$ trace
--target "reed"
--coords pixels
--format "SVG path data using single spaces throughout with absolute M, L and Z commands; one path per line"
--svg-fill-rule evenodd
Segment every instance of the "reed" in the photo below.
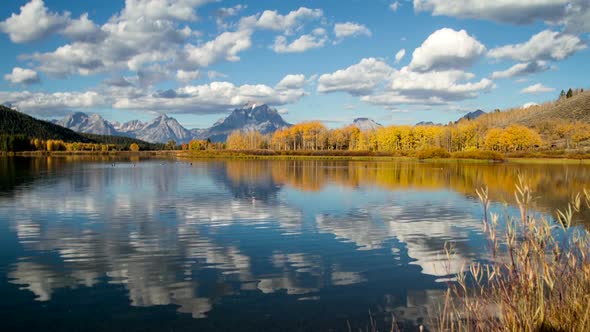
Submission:
M 535 197 L 530 187 L 520 177 L 515 195 L 519 210 L 519 216 L 501 218 L 498 214 L 490 211 L 490 201 L 487 189 L 476 190 L 484 211 L 483 228 L 489 242 L 488 246 L 490 259 L 486 262 L 472 263 L 456 276 L 456 281 L 450 282 L 444 299 L 432 324 L 433 330 L 444 331 L 590 331 L 590 238 L 588 230 L 571 224 L 577 214 L 590 207 L 590 191 L 574 195 L 566 208 L 557 211 L 553 219 L 529 212 Z M 453 255 L 453 249 L 447 245 L 447 255 Z

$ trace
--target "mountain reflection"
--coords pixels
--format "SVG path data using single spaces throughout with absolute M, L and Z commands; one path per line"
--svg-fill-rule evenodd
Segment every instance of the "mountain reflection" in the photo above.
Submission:
M 115 164 L 95 160 L 75 161 L 46 158 L 26 162 L 20 172 L 27 174 L 26 181 L 6 184 L 0 200 L 0 213 L 24 249 L 8 268 L 7 277 L 10 283 L 33 293 L 38 301 L 50 301 L 57 289 L 93 287 L 103 282 L 124 287 L 132 306 L 176 305 L 179 311 L 201 319 L 225 298 L 253 293 L 291 295 L 300 300 L 322 300 L 326 289 L 371 283 L 402 267 L 404 272 L 431 276 L 430 280 L 459 272 L 463 264 L 486 258 L 479 254 L 483 248 L 478 203 L 471 198 L 474 188 L 487 184 L 496 200 L 510 202 L 515 174 L 521 171 L 518 166 L 493 165 L 301 161 L 228 161 L 206 162 L 143 161 L 135 165 L 125 161 Z M 574 166 L 550 168 L 551 178 L 540 176 L 547 168 L 528 167 L 527 178 L 539 192 L 552 187 L 551 196 L 539 202 L 539 209 L 552 209 L 554 202 L 567 201 L 567 194 L 587 183 L 590 175 L 587 169 Z M 409 320 L 417 321 L 432 307 L 438 290 L 420 289 L 406 294 L 402 304 Z M 454 241 L 457 253 L 448 265 L 441 250 L 447 241 Z M 383 295 L 384 312 L 400 312 L 400 302 Z M 3 175 L 13 176 L 16 168 L 4 160 Z M 400 285 L 404 291 L 413 286 L 407 282 Z

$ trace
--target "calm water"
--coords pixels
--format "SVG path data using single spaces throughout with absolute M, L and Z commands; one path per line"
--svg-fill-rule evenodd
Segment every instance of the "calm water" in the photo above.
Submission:
M 512 211 L 514 183 L 517 174 L 523 174 L 539 195 L 535 209 L 549 213 L 565 205 L 571 193 L 590 186 L 590 167 L 578 165 L 511 165 L 322 161 L 194 161 L 190 163 L 171 160 L 117 160 L 94 158 L 0 158 L 0 329 L 4 331 L 175 331 L 346 330 L 348 321 L 353 327 L 366 327 L 369 310 L 383 324 L 394 314 L 407 325 L 419 324 L 433 312 L 448 273 L 458 272 L 462 263 L 485 258 L 485 244 L 480 225 L 481 209 L 474 197 L 474 188 L 488 185 L 498 210 Z M 442 251 L 445 241 L 454 241 L 458 254 L 445 269 Z

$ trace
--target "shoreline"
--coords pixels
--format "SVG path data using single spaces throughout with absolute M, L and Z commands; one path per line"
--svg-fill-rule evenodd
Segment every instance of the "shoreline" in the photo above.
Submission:
M 460 162 L 495 164 L 508 163 L 531 164 L 590 164 L 590 159 L 574 159 L 563 156 L 547 157 L 548 156 L 536 157 L 515 157 L 505 156 L 503 160 L 482 159 L 472 158 L 428 158 L 422 159 L 410 156 L 378 155 L 369 155 L 355 154 L 349 155 L 343 154 L 339 155 L 315 154 L 304 153 L 298 154 L 262 154 L 232 151 L 211 152 L 211 151 L 198 152 L 182 150 L 156 150 L 154 151 L 140 151 L 136 152 L 128 151 L 111 151 L 107 152 L 97 151 L 54 151 L 0 152 L 0 157 L 45 157 L 54 156 L 58 157 L 63 156 L 102 156 L 115 157 L 119 156 L 132 157 L 168 156 L 186 160 L 211 159 L 258 160 L 321 160 L 350 161 L 396 161 L 421 162 L 462 163 Z

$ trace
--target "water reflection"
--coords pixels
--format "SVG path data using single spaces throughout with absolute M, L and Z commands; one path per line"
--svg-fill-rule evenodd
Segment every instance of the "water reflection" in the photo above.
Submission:
M 473 196 L 474 188 L 487 184 L 495 201 L 511 202 L 516 174 L 525 172 L 534 189 L 543 193 L 544 199 L 537 201 L 538 209 L 551 210 L 566 202 L 570 193 L 583 187 L 590 179 L 589 168 L 578 165 L 564 166 L 531 166 L 497 165 L 298 161 L 226 161 L 190 163 L 166 160 L 119 162 L 113 167 L 111 160 L 73 160 L 54 158 L 6 159 L 0 161 L 2 188 L 0 198 L 0 221 L 8 225 L 22 249 L 3 269 L 9 284 L 33 293 L 36 301 L 49 302 L 57 290 L 97 286 L 103 283 L 124 287 L 130 304 L 136 307 L 175 305 L 178 312 L 190 314 L 194 318 L 204 318 L 217 308 L 226 308 L 228 299 L 248 302 L 257 296 L 274 294 L 308 303 L 341 305 L 333 290 L 352 296 L 362 288 L 367 299 L 352 311 L 365 313 L 373 305 L 416 323 L 427 317 L 440 293 L 436 279 L 459 271 L 464 263 L 487 258 L 481 254 L 485 244 L 481 233 L 479 207 Z M 445 241 L 456 242 L 457 253 L 448 266 L 442 251 Z M 397 284 L 387 285 L 388 280 L 401 278 Z M 253 313 L 263 316 L 274 312 L 262 311 Z

